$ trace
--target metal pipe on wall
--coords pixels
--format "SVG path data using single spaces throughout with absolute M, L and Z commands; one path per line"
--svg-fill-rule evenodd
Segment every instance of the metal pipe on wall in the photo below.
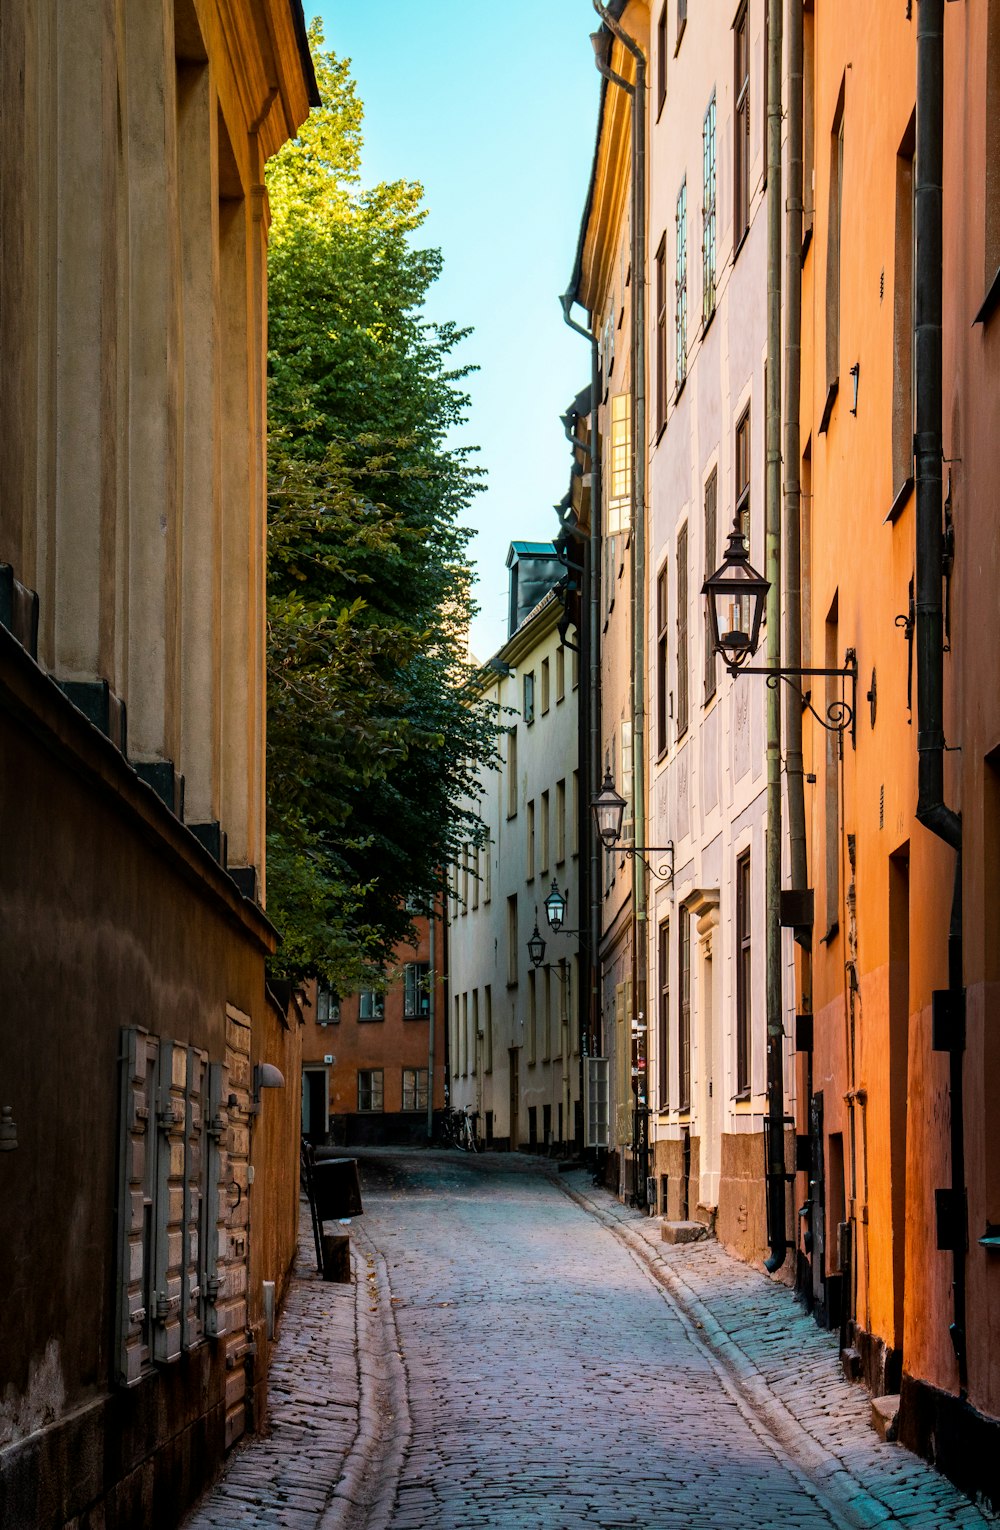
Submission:
M 768 1114 L 766 1178 L 769 1254 L 764 1267 L 773 1274 L 786 1261 L 786 1176 L 784 1152 L 783 1007 L 782 933 L 780 918 L 782 805 L 781 796 L 781 701 L 776 687 L 768 687 L 766 705 L 767 819 L 765 885 L 766 929 L 766 1063 Z M 767 664 L 772 669 L 781 665 L 781 279 L 781 122 L 782 6 L 774 5 L 769 28 L 767 138 L 767 329 L 765 566 L 769 587 L 767 598 Z
M 943 661 L 943 408 L 942 359 L 943 261 L 944 0 L 918 0 L 917 37 L 916 149 L 914 187 L 914 226 L 916 255 L 914 318 L 915 402 L 916 558 L 915 642 L 917 659 L 918 769 L 917 820 L 958 852 L 949 940 L 948 978 L 950 995 L 964 997 L 961 905 L 962 827 L 960 814 L 946 804 L 944 786 Z M 964 1165 L 964 1024 L 952 1034 L 950 1052 L 951 1215 L 948 1219 L 953 1257 L 953 1323 L 951 1329 L 962 1396 L 967 1390 L 966 1273 L 967 1216 Z
M 646 125 L 646 58 L 640 46 L 598 0 L 592 0 L 596 12 L 635 61 L 635 81 L 631 84 L 605 67 L 601 72 L 631 95 L 632 106 L 632 217 L 631 240 L 632 293 L 631 314 L 632 460 L 631 533 L 632 567 L 630 614 L 632 630 L 631 659 L 631 710 L 634 844 L 646 843 L 645 786 L 645 611 L 646 589 L 645 541 L 646 414 L 645 379 Z M 645 865 L 637 855 L 632 861 L 633 967 L 633 1014 L 629 1020 L 644 1022 L 647 1008 L 648 924 L 648 897 Z M 637 1164 L 636 1198 L 645 1203 L 645 1182 Z

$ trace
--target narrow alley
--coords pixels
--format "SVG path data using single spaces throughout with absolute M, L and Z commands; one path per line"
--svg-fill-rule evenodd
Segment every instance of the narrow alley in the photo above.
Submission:
M 870 1398 L 841 1376 L 835 1335 L 823 1333 L 796 1304 L 792 1292 L 726 1255 L 713 1241 L 678 1247 L 657 1242 L 659 1223 L 622 1206 L 580 1170 L 560 1176 L 546 1164 L 518 1156 L 387 1150 L 362 1153 L 365 1215 L 353 1224 L 355 1285 L 325 1286 L 309 1269 L 310 1245 L 303 1241 L 300 1274 L 279 1333 L 272 1383 L 271 1433 L 235 1454 L 226 1476 L 188 1519 L 185 1530 L 283 1526 L 291 1530 L 424 1530 L 454 1527 L 676 1527 L 724 1530 L 751 1522 L 789 1527 L 972 1526 L 994 1523 L 941 1476 L 900 1446 L 881 1443 L 869 1425 Z M 354 1395 L 344 1395 L 344 1345 L 360 1346 Z

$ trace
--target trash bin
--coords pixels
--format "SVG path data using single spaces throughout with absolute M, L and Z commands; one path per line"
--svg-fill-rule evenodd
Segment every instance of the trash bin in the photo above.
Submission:
M 323 1157 L 321 1148 L 317 1152 L 311 1167 L 311 1177 L 317 1217 L 321 1222 L 363 1215 L 357 1160 L 343 1157 Z

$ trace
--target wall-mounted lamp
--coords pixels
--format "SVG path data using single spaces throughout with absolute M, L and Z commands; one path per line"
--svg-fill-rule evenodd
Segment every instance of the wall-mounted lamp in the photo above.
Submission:
M 591 802 L 599 839 L 608 851 L 616 851 L 626 857 L 639 858 L 653 878 L 672 883 L 674 878 L 674 843 L 670 840 L 665 847 L 619 845 L 623 825 L 626 802 L 615 789 L 611 773 L 607 770 L 601 789 Z M 655 868 L 646 857 L 661 854 L 669 856 L 669 862 Z
M 855 651 L 849 648 L 843 669 L 821 668 L 754 667 L 747 663 L 756 651 L 770 583 L 750 565 L 742 530 L 737 520 L 730 536 L 723 563 L 703 584 L 702 593 L 707 598 L 710 633 L 713 651 L 720 654 L 729 673 L 734 677 L 741 673 L 765 675 L 769 688 L 776 689 L 781 680 L 789 684 L 819 723 L 829 731 L 841 733 L 850 728 L 854 741 L 854 731 L 858 666 Z M 837 699 L 829 703 L 824 717 L 812 705 L 808 694 L 795 681 L 803 677 L 841 677 L 851 684 L 851 700 Z
M 261 1090 L 272 1088 L 285 1088 L 285 1081 L 284 1076 L 276 1066 L 268 1063 L 257 1063 L 253 1071 L 253 1096 L 254 1106 L 259 1109 L 261 1102 Z
M 850 370 L 853 386 L 853 403 L 849 412 L 856 417 L 858 412 L 858 400 L 860 368 L 860 363 L 856 362 L 851 366 Z

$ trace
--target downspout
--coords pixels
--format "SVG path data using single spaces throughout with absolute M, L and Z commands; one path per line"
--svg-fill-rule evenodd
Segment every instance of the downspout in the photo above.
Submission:
M 915 635 L 917 662 L 918 760 L 917 820 L 957 852 L 949 943 L 949 994 L 958 1010 L 963 996 L 962 909 L 962 817 L 944 801 L 943 661 L 943 548 L 942 505 L 943 413 L 942 360 L 943 212 L 942 208 L 944 75 L 943 40 L 944 0 L 919 0 L 917 30 L 916 154 L 914 208 L 916 259 L 914 334 L 916 412 L 915 455 L 916 503 L 916 588 Z M 953 1324 L 950 1331 L 957 1359 L 961 1395 L 967 1392 L 966 1329 L 966 1272 L 967 1216 L 964 1166 L 963 1025 L 957 1025 L 950 1040 L 951 1244 L 953 1255 Z
M 801 432 L 800 425 L 803 198 L 803 13 L 801 0 L 790 0 L 788 15 L 788 103 L 787 152 L 788 174 L 785 234 L 785 325 L 784 531 L 785 537 L 785 662 L 791 669 L 802 666 L 801 469 Z M 786 693 L 785 726 L 785 763 L 790 853 L 790 887 L 803 892 L 808 885 L 802 740 L 802 707 L 797 693 L 790 687 Z M 799 934 L 799 986 L 804 1010 L 811 1012 L 811 950 L 812 928 Z M 806 1084 L 804 1100 L 798 1100 L 796 1132 L 808 1132 L 812 1084 L 812 1052 L 805 1053 Z
M 428 1145 L 432 1145 L 434 1132 L 434 1079 L 435 1057 L 436 997 L 437 978 L 436 967 L 436 894 L 431 900 L 429 914 L 429 974 L 428 995 L 429 999 L 428 1086 L 426 1132 Z
M 632 290 L 631 319 L 632 439 L 632 485 L 631 508 L 632 575 L 631 599 L 632 641 L 631 645 L 633 806 L 634 844 L 646 844 L 645 803 L 645 629 L 646 569 L 645 565 L 646 449 L 645 351 L 646 149 L 646 60 L 641 47 L 608 12 L 600 0 L 593 0 L 594 9 L 636 62 L 634 85 L 613 73 L 597 54 L 597 66 L 606 77 L 629 93 L 632 104 L 632 218 L 631 241 Z M 640 856 L 632 857 L 633 960 L 633 1013 L 629 1022 L 644 1023 L 647 1010 L 647 903 L 646 867 Z M 636 1200 L 645 1205 L 645 1183 L 636 1183 Z
M 781 793 L 781 701 L 777 689 L 768 686 L 766 704 L 767 811 L 765 889 L 766 925 L 766 1068 L 768 1107 L 766 1178 L 769 1256 L 763 1263 L 772 1275 L 783 1266 L 788 1251 L 785 1230 L 786 1176 L 784 1152 L 783 1009 L 782 930 L 780 919 L 782 806 Z M 767 340 L 765 565 L 769 588 L 767 598 L 767 664 L 773 670 L 781 665 L 781 215 L 781 117 L 782 5 L 772 7 L 768 56 L 767 167 Z
M 601 778 L 600 703 L 601 456 L 598 417 L 599 364 L 597 338 L 571 316 L 575 294 L 568 290 L 560 300 L 566 324 L 589 342 L 591 355 L 590 459 L 591 465 L 590 528 L 584 562 L 583 614 L 588 631 L 580 632 L 586 695 L 580 722 L 580 785 L 577 831 L 582 863 L 587 869 L 581 893 L 581 928 L 588 933 L 581 941 L 580 1026 L 581 1107 L 583 1103 L 584 1057 L 599 1054 L 598 1028 L 599 1004 L 598 958 L 601 930 L 599 844 L 590 822 L 590 802 Z

